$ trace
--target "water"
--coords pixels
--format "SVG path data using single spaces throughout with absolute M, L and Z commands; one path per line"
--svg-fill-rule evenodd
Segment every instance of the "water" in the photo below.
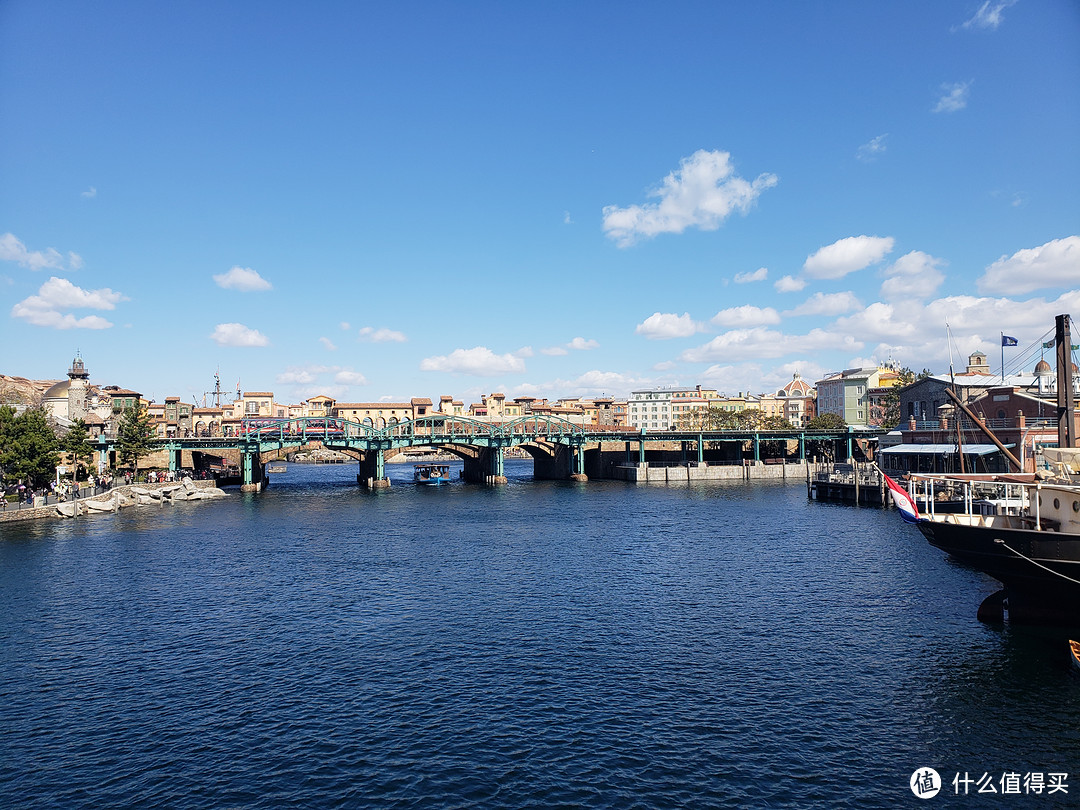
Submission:
M 916 801 L 907 784 L 916 767 L 934 766 L 948 783 L 956 773 L 1069 772 L 1070 793 L 1040 797 L 1039 807 L 1080 804 L 1080 679 L 1069 668 L 1062 630 L 987 627 L 975 621 L 975 609 L 995 583 L 947 560 L 893 513 L 808 502 L 803 485 L 636 486 L 613 482 L 532 482 L 529 464 L 510 461 L 507 487 L 414 488 L 408 467 L 388 466 L 395 486 L 373 494 L 356 489 L 353 466 L 291 467 L 262 495 L 3 528 L 0 544 L 0 807 L 693 807 L 891 807 Z M 1034 796 L 968 797 L 980 806 L 1032 807 Z M 959 803 L 950 783 L 935 802 Z

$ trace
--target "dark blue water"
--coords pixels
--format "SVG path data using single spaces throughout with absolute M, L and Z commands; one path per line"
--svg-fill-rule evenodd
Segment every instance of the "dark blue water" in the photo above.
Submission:
M 808 502 L 803 485 L 674 486 L 532 482 L 527 464 L 508 462 L 509 486 L 417 489 L 405 480 L 411 469 L 389 466 L 396 485 L 378 494 L 356 489 L 353 466 L 291 467 L 266 493 L 68 521 L 5 526 L 0 543 L 0 807 L 642 807 L 891 807 L 918 803 L 907 783 L 916 767 L 932 766 L 944 775 L 1069 772 L 1070 794 L 955 798 L 951 784 L 932 802 L 970 806 L 1066 806 L 1080 804 L 1080 679 L 1069 669 L 1063 631 L 988 627 L 975 621 L 975 609 L 994 583 L 947 560 L 893 513 Z

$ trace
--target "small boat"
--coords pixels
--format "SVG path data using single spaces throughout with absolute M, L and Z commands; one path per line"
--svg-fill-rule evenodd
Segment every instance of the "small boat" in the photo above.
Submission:
M 280 473 L 284 473 L 288 470 L 286 464 L 269 464 L 267 467 L 266 472 L 275 474 Z
M 1071 659 L 1073 666 L 1079 670 L 1080 670 L 1080 641 L 1070 640 L 1069 642 Z
M 418 464 L 414 466 L 414 482 L 418 484 L 437 486 L 450 483 L 450 467 L 446 464 Z

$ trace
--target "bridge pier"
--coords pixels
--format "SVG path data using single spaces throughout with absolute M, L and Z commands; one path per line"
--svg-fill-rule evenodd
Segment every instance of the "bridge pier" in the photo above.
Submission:
M 242 479 L 241 492 L 259 492 L 265 487 L 265 467 L 259 460 L 259 456 L 257 452 L 242 451 L 241 456 L 241 469 Z M 170 457 L 170 465 L 172 462 Z
M 379 448 L 365 452 L 358 466 L 357 483 L 364 486 L 370 489 L 381 489 L 390 487 L 390 481 L 385 471 L 385 457 L 383 448 Z
M 508 483 L 504 470 L 504 452 L 502 447 L 480 447 L 474 457 L 463 457 L 463 477 L 466 482 L 473 483 L 483 483 L 489 485 L 500 485 Z

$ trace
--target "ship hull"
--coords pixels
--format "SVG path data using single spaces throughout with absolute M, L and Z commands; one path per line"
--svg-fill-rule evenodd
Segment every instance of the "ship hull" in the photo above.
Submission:
M 925 520 L 917 526 L 930 543 L 959 561 L 988 575 L 1002 583 L 1010 621 L 1025 623 L 1047 623 L 1080 625 L 1080 536 L 1062 533 L 990 526 L 973 526 L 945 521 Z

